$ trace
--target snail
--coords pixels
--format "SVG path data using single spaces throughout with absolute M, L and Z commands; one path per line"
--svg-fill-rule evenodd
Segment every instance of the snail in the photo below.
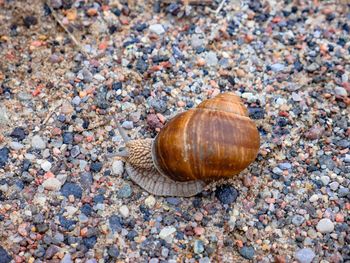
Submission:
M 140 139 L 130 140 L 114 116 L 118 129 L 125 142 L 126 149 L 117 154 L 125 161 L 125 170 L 132 180 L 149 193 L 161 196 L 176 196 L 189 197 L 200 193 L 207 184 L 218 179 L 231 177 L 239 173 L 247 167 L 256 159 L 260 145 L 259 133 L 255 124 L 249 117 L 248 112 L 238 96 L 231 92 L 220 94 L 213 98 L 201 102 L 197 107 L 178 114 L 164 126 L 154 139 Z

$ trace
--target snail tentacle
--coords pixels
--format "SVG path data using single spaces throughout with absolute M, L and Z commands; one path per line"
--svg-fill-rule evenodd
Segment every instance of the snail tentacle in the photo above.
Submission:
M 125 143 L 129 142 L 130 140 L 130 139 L 127 135 L 125 131 L 122 126 L 121 126 L 119 122 L 115 116 L 114 114 L 113 117 L 113 118 L 119 132 L 119 133 L 122 137 Z

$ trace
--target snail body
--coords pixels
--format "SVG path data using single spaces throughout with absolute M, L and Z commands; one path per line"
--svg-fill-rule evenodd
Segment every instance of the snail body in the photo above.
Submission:
M 132 140 L 126 142 L 126 150 L 124 157 L 126 164 L 126 170 L 133 181 L 152 194 L 167 196 L 193 196 L 200 192 L 208 182 L 219 179 L 231 177 L 245 169 L 256 158 L 260 143 L 259 133 L 254 122 L 249 118 L 248 111 L 237 96 L 232 91 L 218 95 L 199 104 L 198 107 L 179 114 L 169 121 L 154 139 Z

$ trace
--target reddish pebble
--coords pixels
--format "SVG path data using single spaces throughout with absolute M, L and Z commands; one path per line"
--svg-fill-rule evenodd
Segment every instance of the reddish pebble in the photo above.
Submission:
M 286 260 L 285 256 L 280 255 L 276 255 L 274 258 L 276 263 L 285 263 L 286 261 Z
M 87 135 L 89 136 L 86 136 L 86 141 L 88 142 L 92 142 L 94 139 L 95 138 L 91 135 Z
M 178 107 L 183 107 L 187 104 L 183 101 L 178 101 L 177 103 Z
M 75 143 L 79 143 L 82 142 L 84 137 L 82 135 L 76 134 L 74 136 L 74 141 Z
M 94 16 L 97 15 L 97 10 L 95 8 L 91 8 L 87 10 L 87 14 L 90 16 Z
M 203 217 L 203 214 L 200 212 L 196 212 L 194 216 L 195 221 L 199 221 L 197 222 L 202 221 Z
M 23 262 L 23 260 L 21 256 L 15 255 L 14 257 L 14 261 L 17 263 L 19 263 Z
M 319 139 L 322 135 L 324 131 L 325 130 L 321 127 L 319 126 L 315 126 L 310 129 L 310 130 L 305 133 L 305 137 L 308 139 L 315 140 L 315 139 Z
M 204 228 L 200 227 L 196 227 L 193 229 L 195 234 L 199 236 L 203 234 L 204 234 L 205 231 Z
M 275 203 L 275 198 L 267 198 L 265 199 L 266 203 L 272 204 Z
M 129 20 L 125 17 L 121 17 L 120 19 L 120 23 L 123 25 L 128 25 L 129 24 Z
M 341 222 L 339 223 L 344 222 L 344 215 L 340 213 L 337 213 L 335 217 L 335 221 L 337 222 Z
M 57 136 L 61 135 L 62 132 L 60 128 L 56 127 L 54 127 L 51 131 L 51 135 L 53 136 Z
M 166 119 L 162 114 L 158 113 L 156 114 L 161 123 L 163 123 L 164 124 L 166 120 Z
M 80 236 L 85 237 L 86 237 L 88 232 L 88 228 L 84 227 L 86 228 L 81 229 L 80 232 Z
M 20 235 L 25 237 L 28 236 L 28 233 L 26 229 L 28 225 L 27 223 L 24 223 L 20 224 L 17 230 Z

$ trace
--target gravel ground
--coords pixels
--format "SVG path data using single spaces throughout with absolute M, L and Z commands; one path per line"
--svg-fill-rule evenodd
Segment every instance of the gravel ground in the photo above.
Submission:
M 152 262 L 302 262 L 350 262 L 350 110 L 350 10 L 345 1 L 227 1 L 219 13 L 215 13 L 220 1 L 200 6 L 146 1 L 129 1 L 129 7 L 122 1 L 95 1 L 51 0 L 50 7 L 39 0 L 27 1 L 0 0 L 0 263 L 17 262 Z M 211 185 L 194 198 L 167 198 L 151 196 L 129 180 L 120 160 L 107 158 L 105 154 L 117 151 L 124 144 L 108 114 L 114 113 L 132 138 L 154 137 L 168 120 L 178 113 L 194 107 L 204 100 L 227 90 L 236 92 L 242 99 L 259 128 L 261 136 L 261 148 L 256 161 L 235 178 Z

